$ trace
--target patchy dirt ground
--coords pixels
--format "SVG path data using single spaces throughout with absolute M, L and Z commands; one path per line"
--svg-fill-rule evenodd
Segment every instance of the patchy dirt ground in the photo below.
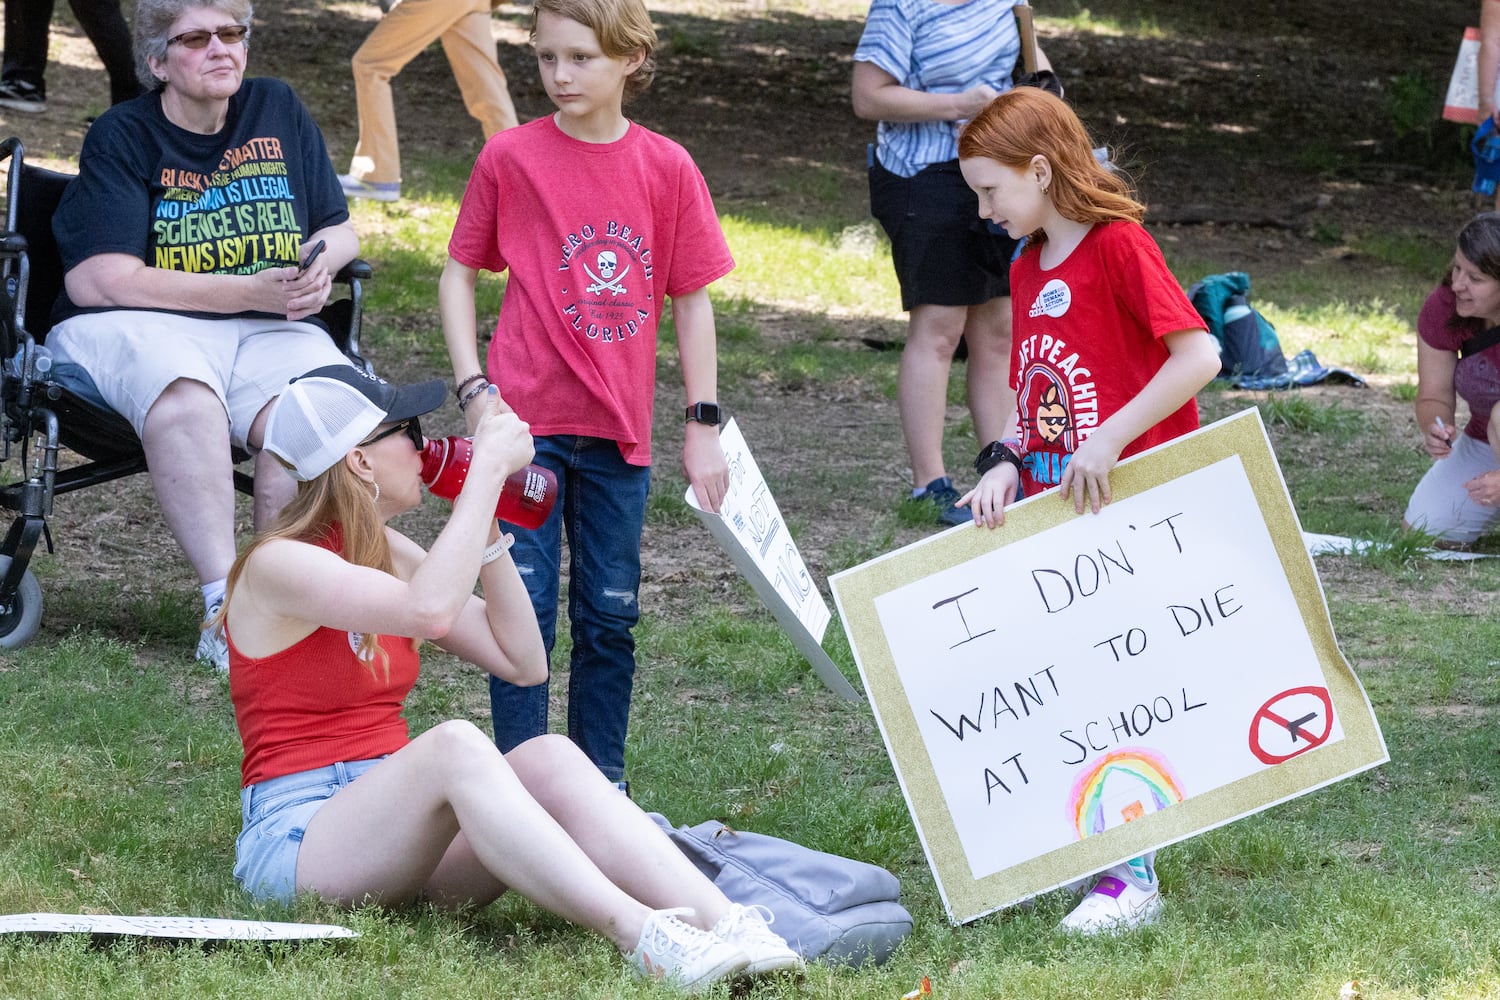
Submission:
M 1194 259 L 1261 274 L 1333 255 L 1370 272 L 1386 266 L 1350 248 L 1361 235 L 1426 233 L 1443 243 L 1473 208 L 1457 127 L 1434 121 L 1457 41 L 1476 5 L 1455 0 L 1423 5 L 1372 0 L 1351 20 L 1348 5 L 1331 0 L 1234 6 L 1187 0 L 1098 0 L 1082 15 L 1074 4 L 1037 3 L 1041 40 L 1082 116 L 1138 180 L 1157 237 Z M 862 27 L 862 13 L 844 1 L 793 6 L 772 0 L 671 0 L 651 6 L 664 42 L 657 83 L 630 114 L 684 143 L 699 161 L 721 208 L 760 207 L 794 218 L 865 220 L 864 150 L 874 126 L 853 119 L 848 99 L 849 61 Z M 758 424 L 757 453 L 778 475 L 778 493 L 804 511 L 800 539 L 810 562 L 827 573 L 843 567 L 825 561 L 875 505 L 884 509 L 907 478 L 892 401 L 862 385 L 839 394 L 834 417 L 826 397 L 738 386 L 737 412 Z M 302 1 L 259 5 L 250 69 L 292 81 L 325 130 L 335 162 L 343 165 L 356 140 L 348 59 L 380 13 L 374 3 Z M 118 579 L 124 591 L 193 586 L 160 522 L 142 479 L 112 491 L 85 491 L 61 503 L 56 531 L 72 550 L 55 571 Z M 102 111 L 108 88 L 91 48 L 61 6 L 53 37 L 46 115 L 0 114 L 0 130 L 21 135 L 34 159 L 60 165 L 76 154 L 89 116 Z M 478 127 L 465 114 L 440 49 L 432 47 L 401 73 L 396 85 L 402 145 L 465 159 L 479 148 Z M 703 536 L 650 527 L 646 599 L 687 606 L 685 579 L 707 577 L 720 595 L 731 591 L 735 575 L 724 560 L 705 556 Z M 525 44 L 527 7 L 506 3 L 494 23 L 502 57 L 523 120 L 550 111 Z M 856 498 L 820 487 L 841 463 L 874 463 L 881 471 L 882 495 Z M 789 309 L 765 327 L 793 340 L 818 318 Z M 1372 392 L 1359 403 L 1390 411 L 1380 419 L 1398 425 L 1405 407 Z M 452 182 L 409 168 L 406 183 L 416 191 Z M 811 166 L 828 181 L 814 192 L 791 174 Z M 1110 25 L 1143 21 L 1152 30 L 1127 34 Z M 409 363 L 381 357 L 383 370 L 398 375 Z M 677 389 L 663 386 L 663 409 L 677 405 Z M 658 449 L 669 459 L 676 446 L 669 438 Z
M 1195 227 L 1207 250 L 1233 249 L 1248 260 L 1272 233 L 1283 250 L 1321 227 L 1444 227 L 1468 209 L 1458 128 L 1433 120 L 1462 28 L 1476 16 L 1471 3 L 1404 4 L 1386 0 L 1362 4 L 1357 20 L 1336 0 L 1227 7 L 1196 0 L 1105 0 L 1087 5 L 1081 29 L 1055 19 L 1078 14 L 1076 3 L 1038 3 L 1039 35 L 1081 115 L 1130 167 L 1151 207 L 1153 225 Z M 848 100 L 849 61 L 862 28 L 862 11 L 847 0 L 801 4 L 762 0 L 665 0 L 651 4 L 663 41 L 658 82 L 630 113 L 688 145 L 721 203 L 788 203 L 783 168 L 816 163 L 838 174 L 855 212 L 864 202 L 864 147 L 874 128 L 853 118 Z M 380 14 L 373 2 L 262 4 L 256 16 L 251 71 L 283 76 L 297 87 L 323 126 L 336 161 L 344 161 L 355 139 L 348 59 Z M 4 127 L 24 134 L 36 154 L 63 159 L 75 154 L 88 118 L 103 108 L 108 88 L 90 46 L 60 8 L 52 43 L 48 114 L 34 117 L 0 112 Z M 478 149 L 477 127 L 465 114 L 439 47 L 433 46 L 402 72 L 395 85 L 403 144 L 464 157 Z M 507 3 L 499 8 L 495 33 L 522 119 L 550 111 L 525 43 L 528 7 Z M 1143 20 L 1152 30 L 1128 35 L 1110 25 Z

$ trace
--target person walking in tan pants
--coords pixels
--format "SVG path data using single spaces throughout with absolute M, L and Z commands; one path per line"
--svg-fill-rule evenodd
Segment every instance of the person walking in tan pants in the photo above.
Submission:
M 480 122 L 486 137 L 519 124 L 503 71 L 498 63 L 490 13 L 499 0 L 397 0 L 379 22 L 352 58 L 358 116 L 359 136 L 348 174 L 339 176 L 346 197 L 395 202 L 400 196 L 401 172 L 397 131 L 390 82 L 416 56 L 435 39 L 440 40 L 469 114 Z

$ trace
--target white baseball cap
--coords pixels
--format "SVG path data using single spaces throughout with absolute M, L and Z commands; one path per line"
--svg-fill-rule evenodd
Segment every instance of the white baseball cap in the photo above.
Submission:
M 400 387 L 346 364 L 321 367 L 291 380 L 275 402 L 267 420 L 263 446 L 288 466 L 294 479 L 309 482 L 333 466 L 381 424 L 411 419 L 441 407 L 447 391 L 442 378 Z

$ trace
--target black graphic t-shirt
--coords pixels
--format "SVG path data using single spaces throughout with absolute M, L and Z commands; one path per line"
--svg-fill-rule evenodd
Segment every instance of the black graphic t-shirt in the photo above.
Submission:
M 246 274 L 297 263 L 305 235 L 348 218 L 347 205 L 321 133 L 302 103 L 285 83 L 271 78 L 247 79 L 230 100 L 225 128 L 213 135 L 199 135 L 172 124 L 162 111 L 159 92 L 113 106 L 89 128 L 82 151 L 79 177 L 70 183 L 52 223 L 66 270 L 97 254 L 118 253 L 133 255 L 149 266 L 196 273 Z M 63 292 L 54 311 L 54 322 L 86 310 L 75 306 Z

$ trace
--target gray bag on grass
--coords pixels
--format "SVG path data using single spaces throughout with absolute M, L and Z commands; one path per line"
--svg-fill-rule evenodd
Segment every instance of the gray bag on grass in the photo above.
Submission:
M 695 865 L 734 903 L 765 906 L 773 914 L 772 930 L 807 960 L 817 959 L 847 965 L 883 962 L 912 929 L 912 917 L 899 903 L 899 881 L 892 873 L 875 865 L 819 851 L 773 836 L 736 831 L 715 820 L 674 828 L 664 816 L 652 812 L 652 818 Z

